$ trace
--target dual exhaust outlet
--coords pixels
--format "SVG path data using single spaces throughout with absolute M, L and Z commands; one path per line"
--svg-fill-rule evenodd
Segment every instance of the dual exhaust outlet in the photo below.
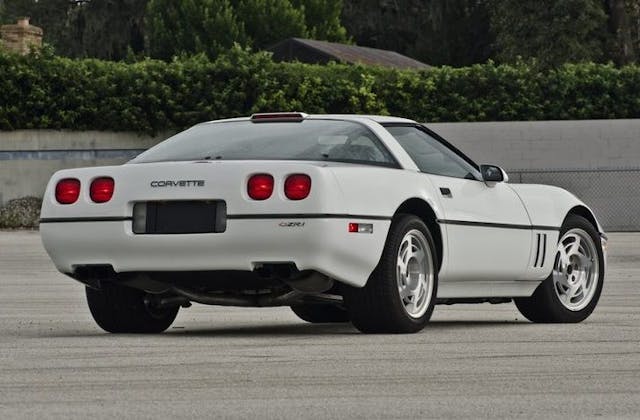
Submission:
M 247 294 L 207 293 L 172 285 L 168 292 L 177 295 L 152 299 L 147 303 L 159 308 L 181 306 L 189 306 L 193 302 L 210 305 L 248 307 L 265 307 L 288 306 L 300 303 L 327 303 L 342 304 L 342 297 L 323 293 L 333 288 L 334 283 L 333 279 L 314 271 L 298 272 L 294 264 L 265 264 L 255 269 L 259 276 L 266 278 L 279 278 L 292 289 L 280 292 Z

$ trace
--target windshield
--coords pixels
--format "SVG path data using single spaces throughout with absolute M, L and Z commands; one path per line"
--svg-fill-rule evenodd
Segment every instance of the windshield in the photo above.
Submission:
M 396 162 L 380 141 L 367 127 L 354 122 L 334 120 L 312 120 L 308 119 L 301 122 L 278 122 L 256 123 L 249 121 L 235 121 L 199 124 L 174 136 L 143 153 L 130 162 L 135 163 L 196 160 L 300 160 L 352 162 L 388 166 L 396 166 Z

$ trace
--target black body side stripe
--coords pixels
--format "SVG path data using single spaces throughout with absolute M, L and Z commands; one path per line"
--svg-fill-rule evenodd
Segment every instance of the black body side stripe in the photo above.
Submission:
M 227 215 L 227 219 L 237 220 L 260 219 L 352 219 L 375 220 L 391 220 L 392 216 L 349 215 L 351 214 L 238 214 L 236 215 Z M 71 217 L 67 218 L 44 218 L 40 219 L 40 223 L 55 223 L 78 222 L 104 222 L 127 221 L 133 220 L 133 217 Z
M 441 224 L 445 224 L 465 226 L 483 227 L 496 228 L 511 229 L 532 230 L 536 230 L 559 231 L 561 227 L 550 226 L 530 225 L 508 224 L 499 223 L 479 222 L 468 221 L 454 220 L 438 219 L 437 222 Z
M 354 219 L 377 220 L 392 220 L 391 216 L 354 215 L 348 214 L 313 214 L 295 213 L 293 214 L 233 214 L 227 215 L 227 219 L 235 220 L 250 219 Z
M 541 234 L 539 233 L 537 234 L 536 247 L 536 255 L 534 265 L 534 267 L 537 267 L 539 262 L 540 253 L 541 243 Z
M 542 254 L 542 259 L 540 263 L 540 267 L 543 267 L 544 265 L 546 254 L 546 250 L 547 234 L 542 234 L 542 245 L 543 249 Z
M 39 223 L 56 223 L 79 222 L 111 222 L 128 221 L 132 220 L 132 217 L 70 217 L 66 218 L 40 218 Z
M 250 219 L 351 219 L 378 220 L 392 220 L 391 216 L 356 215 L 348 214 L 312 214 L 296 213 L 294 214 L 235 214 L 227 215 L 227 219 L 235 220 Z M 482 227 L 513 229 L 536 230 L 546 230 L 559 231 L 561 227 L 509 224 L 464 221 L 439 219 L 436 221 L 441 224 Z M 40 223 L 84 222 L 100 222 L 123 221 L 128 221 L 134 219 L 129 216 L 127 217 L 82 217 L 44 218 L 40 219 Z

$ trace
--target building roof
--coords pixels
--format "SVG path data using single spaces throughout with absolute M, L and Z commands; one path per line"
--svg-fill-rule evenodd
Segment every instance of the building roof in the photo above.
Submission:
M 344 63 L 374 65 L 402 69 L 425 69 L 431 66 L 393 51 L 330 42 L 299 38 L 289 38 L 278 43 L 267 49 L 273 53 L 274 59 L 278 61 L 299 61 L 309 63 L 326 63 L 330 61 L 335 61 Z

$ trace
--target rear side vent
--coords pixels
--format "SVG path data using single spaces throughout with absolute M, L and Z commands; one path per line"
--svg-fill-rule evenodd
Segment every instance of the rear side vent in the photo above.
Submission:
M 539 268 L 543 268 L 546 255 L 546 250 L 547 234 L 538 233 L 536 243 L 536 252 L 535 261 L 533 266 Z

